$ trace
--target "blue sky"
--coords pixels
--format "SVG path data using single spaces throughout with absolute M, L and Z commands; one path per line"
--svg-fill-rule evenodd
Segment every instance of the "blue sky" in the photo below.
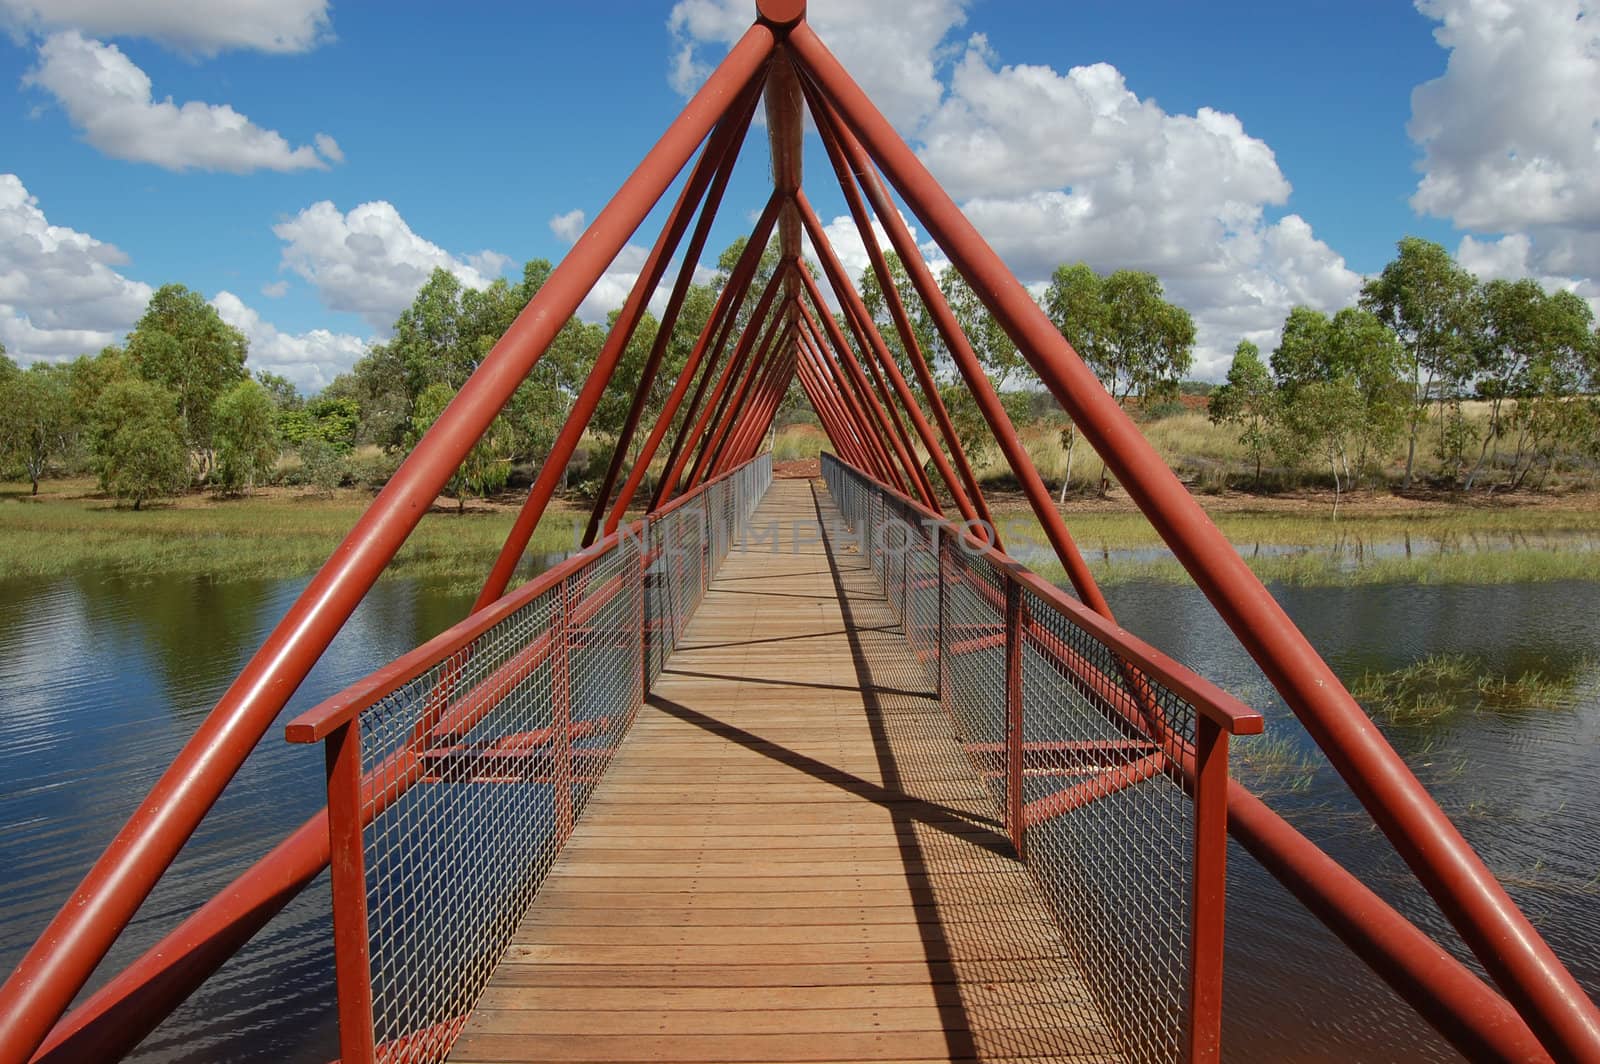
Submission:
M 0 215 L 0 339 L 20 360 L 69 357 L 120 337 L 151 286 L 177 280 L 201 291 L 252 338 L 252 359 L 314 388 L 351 363 L 438 264 L 477 284 L 537 256 L 559 259 L 570 243 L 552 219 L 578 209 L 591 218 L 751 16 L 749 0 L 613 5 L 329 4 L 322 0 L 222 0 L 201 10 L 164 0 L 0 0 Z M 1492 0 L 1267 4 L 1181 2 L 1046 4 L 920 0 L 847 4 L 812 2 L 812 22 L 1026 282 L 1040 282 L 1058 261 L 1154 269 L 1201 323 L 1199 371 L 1214 377 L 1241 336 L 1271 345 L 1281 317 L 1295 302 L 1337 308 L 1409 232 L 1440 241 L 1484 275 L 1533 275 L 1597 298 L 1600 257 L 1585 238 L 1600 221 L 1596 124 L 1600 117 L 1600 17 L 1589 0 L 1529 0 L 1513 21 Z M 740 232 L 764 196 L 765 143 L 753 134 L 713 243 L 718 249 Z M 825 219 L 844 213 L 816 143 L 808 144 L 808 188 Z M 637 250 L 624 254 L 583 312 L 598 317 L 625 292 Z M 866 260 L 843 223 L 832 227 L 848 265 Z M 1433 82 L 1419 109 L 1412 91 Z

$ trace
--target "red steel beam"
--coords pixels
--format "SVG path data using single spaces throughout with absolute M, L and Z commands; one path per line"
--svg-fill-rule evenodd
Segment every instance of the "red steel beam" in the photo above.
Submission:
M 760 446 L 775 421 L 780 406 L 794 375 L 794 352 L 791 333 L 791 339 L 784 352 L 780 371 L 771 383 L 754 417 L 750 419 L 748 431 L 744 433 L 733 450 L 723 459 L 723 469 L 732 468 L 751 460 L 759 452 Z
M 690 386 L 696 382 L 697 372 L 723 316 L 724 308 L 735 299 L 731 290 L 747 261 L 752 261 L 751 247 L 764 248 L 781 205 L 780 197 L 774 194 L 753 228 L 746 249 L 718 300 L 655 424 L 608 516 L 603 531 L 607 536 L 619 526 L 662 441 L 668 432 Z M 698 377 L 702 390 L 711 373 L 718 349 L 713 348 L 712 360 L 708 362 L 706 372 Z M 698 406 L 699 389 L 685 419 L 685 428 Z M 753 257 L 759 260 L 759 249 Z
M 906 483 L 891 454 L 890 441 L 882 424 L 868 417 L 861 403 L 859 386 L 847 375 L 836 357 L 829 354 L 827 344 L 809 311 L 801 304 L 802 335 L 808 343 L 808 350 L 821 368 L 825 379 L 831 381 L 833 391 L 848 414 L 851 422 L 874 455 L 881 477 L 901 491 L 906 491 Z
M 859 469 L 870 470 L 877 464 L 843 410 L 839 401 L 832 391 L 822 385 L 823 375 L 819 372 L 809 340 L 802 329 L 797 336 L 797 364 L 803 385 L 813 406 L 824 419 L 825 427 L 831 417 L 835 432 L 829 433 L 835 443 L 841 445 L 841 451 L 855 454 Z
M 685 249 L 679 271 L 665 308 L 656 337 L 641 373 L 634 397 L 593 505 L 582 543 L 589 547 L 597 538 L 607 506 L 658 374 L 661 362 L 670 343 L 684 302 L 737 159 L 757 101 L 753 90 L 744 112 L 725 148 L 717 171 L 705 195 L 695 228 Z
M 758 385 L 770 375 L 773 368 L 769 353 L 778 346 L 789 327 L 786 320 L 786 307 L 779 307 L 770 317 L 764 336 L 759 343 L 737 392 L 718 419 L 715 430 L 707 436 L 699 458 L 686 483 L 690 489 L 700 481 L 702 474 L 710 475 L 723 446 L 729 435 L 737 425 Z
M 937 500 L 920 462 L 916 461 L 914 445 L 895 412 L 894 405 L 875 370 L 870 376 L 863 368 L 837 321 L 828 310 L 819 288 L 808 272 L 802 271 L 801 277 L 817 315 L 826 323 L 826 333 L 861 396 L 863 404 L 881 426 L 919 499 L 931 508 L 938 508 Z M 853 323 L 847 310 L 844 315 L 854 331 Z M 843 284 L 853 293 L 846 277 Z M 819 256 L 824 254 L 823 248 L 818 247 Z M 867 368 L 873 368 L 869 358 Z M 877 395 L 872 389 L 877 385 Z
M 760 330 L 766 322 L 772 302 L 781 290 L 781 282 L 785 271 L 780 268 L 769 279 L 743 332 L 733 355 L 728 361 L 699 417 L 680 442 L 683 446 L 675 461 L 664 475 L 657 493 L 655 508 L 673 497 L 687 461 L 715 416 L 719 418 L 727 397 L 729 386 L 742 370 Z M 728 320 L 733 321 L 734 311 Z
M 544 350 L 701 142 L 761 70 L 772 52 L 775 37 L 764 24 L 750 29 L 659 140 L 505 334 L 270 635 L 0 989 L 0 1064 L 23 1064 L 71 1002 L 267 728 Z
M 1202 589 L 1484 965 L 1557 1060 L 1600 1060 L 1600 1011 L 1329 668 L 1034 301 L 804 22 L 790 30 L 786 41 L 807 74 L 869 148 L 903 196 Z
M 744 131 L 737 105 L 729 110 L 710 137 L 650 251 L 589 372 L 472 608 L 476 611 L 501 596 L 507 588 L 533 534 L 565 476 L 566 469 L 617 368 L 659 282 L 711 182 L 721 168 L 724 156 L 736 146 L 736 137 Z
M 809 353 L 801 339 L 797 336 L 797 376 L 831 443 L 843 455 L 853 455 L 849 460 L 859 468 L 868 470 L 872 467 L 859 442 L 849 430 L 833 403 L 832 398 L 815 385 L 813 376 L 815 372 L 809 360 Z
M 707 468 L 707 475 L 713 477 L 719 474 L 731 458 L 739 454 L 753 422 L 764 414 L 769 394 L 776 380 L 783 373 L 784 351 L 792 334 L 793 324 L 787 321 L 781 326 L 782 332 L 771 345 L 771 356 L 763 359 L 763 369 L 760 377 L 746 398 L 728 420 L 731 427 L 713 447 L 711 460 Z
M 860 297 L 838 258 L 833 246 L 803 191 L 797 191 L 794 198 L 830 285 L 861 348 L 873 383 L 889 415 L 892 424 L 906 451 L 914 457 L 915 449 L 900 417 L 902 405 L 921 441 L 954 496 L 962 492 L 917 404 Z M 913 461 L 914 471 L 923 495 L 934 509 L 942 514 L 943 508 L 922 463 Z M 894 393 L 884 384 L 885 373 L 895 385 Z M 962 516 L 976 517 L 968 506 Z
M 857 400 L 864 420 L 873 427 L 881 441 L 892 468 L 896 470 L 895 483 L 904 491 L 907 483 L 923 503 L 931 504 L 915 471 L 917 465 L 909 450 L 896 434 L 887 414 L 873 394 L 865 374 L 837 322 L 829 312 L 813 279 L 802 270 L 802 280 L 811 302 L 811 306 L 801 303 L 801 312 L 820 349 L 825 355 L 830 352 L 839 372 Z M 903 482 L 900 477 L 900 470 L 906 475 Z
M 921 414 L 920 407 L 905 386 L 895 360 L 884 346 L 879 355 L 893 379 L 909 414 L 919 421 L 919 428 L 961 513 L 970 522 L 981 522 L 992 531 L 995 523 L 957 436 L 937 386 L 926 363 L 860 193 L 836 136 L 828 125 L 818 119 L 818 130 L 884 298 L 885 305 L 950 455 L 951 461 L 945 458 Z

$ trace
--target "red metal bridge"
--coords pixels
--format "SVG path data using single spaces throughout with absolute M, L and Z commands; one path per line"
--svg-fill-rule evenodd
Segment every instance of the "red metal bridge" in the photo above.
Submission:
M 1079 358 L 808 26 L 802 0 L 760 0 L 754 24 L 661 137 L 317 575 L 0 990 L 0 1062 L 106 1060 L 126 1055 L 320 873 L 330 868 L 341 1060 L 1217 1060 L 1221 1055 L 1225 865 L 1230 836 L 1467 1058 L 1600 1062 L 1600 1012 L 1383 737 Z M 287 740 L 325 748 L 328 805 L 91 995 L 79 996 L 118 936 L 458 466 L 631 235 L 687 168 L 680 192 L 470 615 L 453 628 L 288 724 Z M 1229 736 L 1261 731 L 1261 715 L 1118 626 L 903 220 L 890 188 L 948 256 L 1186 568 L 1469 948 L 1487 981 L 1400 914 L 1228 774 Z M 513 590 L 512 576 L 644 311 L 676 255 L 682 263 L 587 530 L 588 549 Z M 1071 594 L 1042 580 L 1006 554 L 872 229 L 884 231 L 1070 579 Z M 765 106 L 774 188 L 706 326 L 631 467 L 624 467 L 677 316 L 757 106 Z M 801 187 L 802 115 L 809 114 L 880 283 L 911 382 L 854 289 Z M 798 382 L 831 440 L 819 480 L 774 480 L 763 442 L 784 396 Z M 776 238 L 778 268 L 759 282 L 762 253 Z M 806 237 L 821 267 L 821 284 L 801 259 Z

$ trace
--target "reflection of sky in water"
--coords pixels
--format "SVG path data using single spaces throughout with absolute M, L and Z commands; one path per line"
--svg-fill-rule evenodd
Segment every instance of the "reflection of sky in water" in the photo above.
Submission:
M 303 580 L 210 584 L 186 579 L 139 582 L 80 577 L 33 585 L 0 581 L 0 965 L 10 966 L 303 586 Z M 1600 990 L 1600 802 L 1591 778 L 1600 758 L 1600 676 L 1591 671 L 1568 707 L 1465 714 L 1428 727 L 1390 730 L 1390 737 L 1592 992 Z M 1450 1059 L 1407 1009 L 1236 847 L 1231 863 L 1227 1042 L 1231 1060 Z M 1470 653 L 1498 673 L 1568 670 L 1583 658 L 1600 661 L 1600 619 L 1592 583 L 1276 588 L 1274 594 L 1343 678 L 1397 668 L 1434 652 Z M 1241 739 L 1233 764 L 1282 814 L 1453 949 L 1453 938 L 1397 860 L 1196 588 L 1160 583 L 1128 583 L 1107 589 L 1121 624 L 1268 713 L 1268 741 L 1285 743 L 1313 765 L 1306 785 L 1253 764 Z M 267 932 L 145 1045 L 144 1060 L 325 1060 L 334 1056 L 326 886 L 316 885 L 290 906 Z M 321 753 L 281 742 L 281 716 L 105 967 L 114 969 L 321 803 Z M 294 697 L 284 717 L 309 706 L 459 620 L 471 600 L 396 581 L 378 586 Z M 1515 537 L 1524 546 L 1570 537 Z
M 1500 712 L 1467 711 L 1430 725 L 1386 729 L 1389 738 L 1592 994 L 1600 990 L 1600 790 L 1593 786 L 1594 765 L 1600 764 L 1600 622 L 1594 585 L 1582 581 L 1515 585 L 1387 585 L 1372 587 L 1272 587 L 1274 596 L 1347 684 L 1367 671 L 1393 671 L 1434 653 L 1470 654 L 1494 675 L 1581 673 L 1566 704 Z M 1253 1047 L 1242 1059 L 1453 1059 L 1389 992 L 1242 851 L 1233 847 L 1230 885 L 1228 1038 L 1231 1050 Z M 1106 589 L 1120 624 L 1267 713 L 1267 735 L 1236 742 L 1234 768 L 1280 813 L 1463 959 L 1467 956 L 1432 904 L 1197 588 L 1160 583 L 1131 583 Z M 1276 771 L 1272 759 L 1252 767 L 1246 743 L 1288 744 L 1293 764 Z
M 80 575 L 36 585 L 0 581 L 0 900 L 0 964 L 8 971 L 305 584 L 305 580 L 214 583 L 184 578 L 141 581 Z M 321 750 L 283 743 L 282 722 L 461 619 L 471 598 L 430 593 L 409 582 L 385 581 L 373 590 L 280 715 L 110 956 L 95 986 L 322 805 L 323 785 Z M 328 1002 L 332 993 L 325 886 L 312 886 L 140 1049 L 139 1060 L 325 1060 L 336 1054 Z

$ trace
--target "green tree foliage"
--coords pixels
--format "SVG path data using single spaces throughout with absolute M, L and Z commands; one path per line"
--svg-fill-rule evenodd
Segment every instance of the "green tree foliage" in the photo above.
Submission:
M 102 488 L 118 500 L 131 500 L 136 511 L 148 500 L 175 495 L 189 483 L 189 458 L 179 429 L 177 397 L 159 384 L 133 376 L 121 376 L 107 385 L 97 401 L 93 417 L 92 452 Z
M 1530 455 L 1551 455 L 1546 439 L 1571 434 L 1573 443 L 1580 443 L 1579 428 L 1571 415 L 1585 404 L 1573 397 L 1586 386 L 1598 340 L 1592 332 L 1593 314 L 1585 301 L 1569 291 L 1547 294 L 1535 280 L 1494 280 L 1483 286 L 1479 302 L 1483 322 L 1476 354 L 1477 394 L 1489 403 L 1488 423 L 1476 462 L 1464 485 L 1470 491 L 1486 465 L 1494 468 L 1502 438 L 1511 433 L 1517 441 L 1511 477 L 1519 483 L 1531 467 Z
M 1002 391 L 1011 376 L 1026 364 L 1010 337 L 990 313 L 981 299 L 952 265 L 941 274 L 939 281 L 940 289 L 958 324 L 997 391 Z
M 174 396 L 181 435 L 187 447 L 200 457 L 202 475 L 208 470 L 212 445 L 212 412 L 217 398 L 234 383 L 245 378 L 246 339 L 240 331 L 226 324 L 201 294 L 172 283 L 155 291 L 145 312 L 127 338 L 126 351 L 134 371 L 144 379 L 160 385 Z
M 255 380 L 265 388 L 275 408 L 280 411 L 298 409 L 304 406 L 305 401 L 300 395 L 294 383 L 284 376 L 260 369 L 255 375 Z
M 501 418 L 497 418 L 482 438 L 468 454 L 449 482 L 446 489 L 458 499 L 458 513 L 464 512 L 465 498 L 469 494 L 486 497 L 503 489 L 509 476 L 513 435 Z M 456 393 L 446 385 L 437 383 L 427 387 L 417 399 L 408 445 L 414 446 L 443 413 Z
M 248 491 L 270 474 L 280 452 L 280 445 L 275 422 L 275 408 L 270 394 L 262 384 L 248 378 L 238 382 L 217 399 L 212 415 L 215 448 L 217 457 L 213 481 L 219 491 L 230 494 Z
M 340 453 L 347 453 L 355 446 L 362 421 L 362 411 L 358 400 L 347 395 L 324 395 L 293 409 L 276 409 L 274 417 L 276 430 L 285 442 L 296 447 L 308 439 L 315 438 L 327 443 Z
M 1387 452 L 1401 436 L 1410 407 L 1410 391 L 1404 379 L 1408 358 L 1394 333 L 1371 312 L 1347 307 L 1332 317 L 1306 307 L 1294 307 L 1284 324 L 1280 344 L 1270 357 L 1276 392 L 1271 412 L 1273 448 L 1292 466 L 1310 455 L 1327 464 L 1333 478 L 1336 495 L 1373 468 L 1379 456 Z M 1224 397 L 1224 410 L 1233 399 Z
M 1272 379 L 1256 345 L 1247 340 L 1241 340 L 1237 346 L 1224 384 L 1211 391 L 1209 403 L 1209 418 L 1215 424 L 1226 424 L 1238 427 L 1240 440 L 1255 465 L 1255 477 L 1257 484 L 1261 481 L 1263 459 L 1272 447 L 1271 429 L 1276 412 L 1276 393 Z
M 68 372 L 63 368 L 39 362 L 22 372 L 1 354 L 4 364 L 0 366 L 0 456 L 20 467 L 31 483 L 32 494 L 37 495 L 39 483 L 51 461 L 65 452 L 70 438 L 72 422 Z
M 1448 461 L 1461 441 L 1459 407 L 1462 388 L 1473 372 L 1473 355 L 1478 346 L 1475 334 L 1479 319 L 1474 298 L 1474 280 L 1439 244 L 1408 236 L 1399 242 L 1397 258 L 1363 286 L 1359 306 L 1373 313 L 1398 336 L 1405 353 L 1411 388 L 1411 407 L 1407 415 L 1408 449 L 1402 490 L 1409 490 L 1413 479 L 1416 448 L 1430 403 L 1436 406 L 1441 457 Z
M 1120 405 L 1132 397 L 1144 402 L 1175 396 L 1180 382 L 1191 366 L 1196 327 L 1187 311 L 1168 301 L 1155 274 L 1121 269 L 1102 278 L 1084 263 L 1058 266 L 1043 299 L 1046 313 Z

